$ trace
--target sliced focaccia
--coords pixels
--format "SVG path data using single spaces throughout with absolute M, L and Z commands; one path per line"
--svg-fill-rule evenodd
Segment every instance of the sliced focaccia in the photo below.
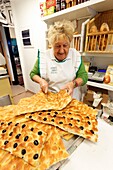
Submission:
M 44 142 L 46 141 L 47 133 L 37 128 L 30 129 L 28 128 L 30 127 L 26 126 L 27 122 L 25 123 L 17 123 L 16 126 L 13 123 L 4 128 L 4 125 L 3 128 L 1 126 L 0 144 L 0 148 L 10 152 L 10 153 L 23 159 L 27 162 L 33 166 L 38 166 L 38 160 L 42 151 L 42 150 L 44 146 Z
M 80 102 L 73 100 L 67 107 L 59 111 L 57 109 L 57 111 L 52 110 L 37 112 L 30 114 L 26 114 L 26 118 L 33 119 L 36 121 L 41 122 L 48 124 L 50 124 L 58 127 L 73 134 L 79 135 L 94 142 L 96 142 L 98 138 L 97 131 L 98 133 L 97 123 L 98 125 L 96 115 L 97 115 L 97 111 Z

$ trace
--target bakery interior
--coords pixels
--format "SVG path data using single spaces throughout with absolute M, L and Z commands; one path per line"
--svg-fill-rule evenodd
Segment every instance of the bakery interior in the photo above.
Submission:
M 52 47 L 48 44 L 47 35 L 47 28 L 56 21 L 66 19 L 72 21 L 75 27 L 75 32 L 73 36 L 72 47 L 76 48 L 80 53 L 84 62 L 85 68 L 88 73 L 88 83 L 81 88 L 81 94 L 79 94 L 79 101 L 89 108 L 97 111 L 96 120 L 98 123 L 97 127 L 98 139 L 95 143 L 81 135 L 70 133 L 69 138 L 68 139 L 61 137 L 59 140 L 63 142 L 66 152 L 70 155 L 66 158 L 60 158 L 50 166 L 46 170 L 83 170 L 113 170 L 113 103 L 113 0 L 68 0 L 64 1 L 56 0 L 51 1 L 47 0 L 1 0 L 0 3 L 0 109 L 12 105 L 12 106 L 17 105 L 21 99 L 29 98 L 29 99 L 40 91 L 40 86 L 30 79 L 29 74 L 34 64 L 37 57 L 38 49 L 45 50 Z M 40 170 L 38 167 L 28 166 L 29 162 L 24 161 L 14 155 L 13 156 L 6 151 L 3 151 L 0 147 L 0 170 L 4 170 L 10 166 L 10 170 L 19 169 Z M 46 3 L 52 4 L 52 7 L 46 8 Z M 19 160 L 22 167 L 19 166 Z M 41 170 L 45 170 L 46 168 L 41 168 Z M 3 161 L 7 158 L 8 161 Z M 54 153 L 53 157 L 55 157 Z

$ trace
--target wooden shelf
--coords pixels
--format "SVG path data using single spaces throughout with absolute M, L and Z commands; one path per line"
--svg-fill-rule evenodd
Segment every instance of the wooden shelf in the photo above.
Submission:
M 81 37 L 83 35 L 79 34 L 75 34 L 74 33 L 73 38 L 76 37 Z
M 87 84 L 88 85 L 96 87 L 103 89 L 104 89 L 108 90 L 113 91 L 113 86 L 108 85 L 103 83 L 99 83 L 88 81 Z
M 43 17 L 42 16 L 42 21 L 43 21 L 48 24 L 52 24 L 56 21 L 61 20 L 67 18 L 65 19 L 71 20 L 78 19 L 86 17 L 91 17 L 95 15 L 97 11 L 98 12 L 101 12 L 113 9 L 113 1 L 111 0 L 91 0 L 86 2 L 85 2 L 63 10 L 47 16 Z

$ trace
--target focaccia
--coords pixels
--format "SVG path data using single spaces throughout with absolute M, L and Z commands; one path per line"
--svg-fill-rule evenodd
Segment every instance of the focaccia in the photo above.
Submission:
M 68 133 L 70 134 L 67 134 L 61 137 L 64 139 L 68 141 L 69 140 L 72 138 L 73 138 L 74 134 Z
M 0 144 L 0 148 L 10 152 L 10 153 L 23 159 L 27 162 L 33 166 L 38 166 L 38 160 L 39 158 L 44 145 L 45 140 L 46 140 L 47 135 L 48 134 L 43 131 L 37 128 L 29 129 L 30 128 L 26 126 L 27 122 L 25 123 L 17 123 L 15 126 L 12 122 L 8 127 L 1 126 Z
M 58 128 L 55 128 L 54 126 L 46 124 L 36 122 L 32 120 L 26 122 L 26 119 L 22 115 L 20 116 L 16 116 L 15 119 L 12 119 L 7 122 L 3 122 L 3 121 L 0 122 L 1 132 L 6 129 L 5 136 L 7 136 L 9 135 L 9 131 L 7 130 L 7 126 L 9 129 L 10 127 L 11 133 L 14 129 L 15 132 L 15 125 L 18 127 L 23 126 L 25 130 L 28 129 L 32 131 L 37 128 L 41 130 L 39 131 L 45 131 L 43 132 L 47 133 L 46 140 L 44 144 L 44 146 L 42 142 L 43 148 L 41 154 L 39 157 L 38 162 L 39 163 L 36 167 L 36 169 L 41 170 L 45 170 L 45 168 L 48 168 L 54 164 L 68 157 L 68 154 L 60 137 L 61 136 L 68 134 L 68 132 L 66 132 Z M 22 170 L 27 170 L 28 167 L 28 170 L 35 170 L 35 167 L 34 167 L 27 162 L 20 158 L 11 154 L 5 150 L 3 151 L 0 150 L 0 154 L 2 154 L 2 158 L 4 159 L 0 159 L 1 162 L 0 167 L 1 170 L 6 170 L 3 168 L 7 168 L 7 167 L 11 170 L 15 167 L 16 170 L 21 167 L 24 169 Z M 20 131 L 20 129 L 16 130 L 16 132 Z M 4 142 L 1 139 L 2 143 Z M 7 158 L 5 156 L 6 154 Z M 22 121 L 21 119 L 22 117 Z M 3 138 L 3 135 L 2 136 Z
M 16 110 L 17 105 L 9 105 L 7 106 L 1 107 L 0 110 L 0 120 L 6 120 L 11 118 L 17 115 L 15 113 L 14 110 Z
M 43 150 L 39 159 L 39 163 L 40 161 L 39 165 L 38 170 L 45 170 L 47 169 L 56 163 L 65 159 L 68 158 L 69 155 L 65 148 L 65 147 L 61 138 L 60 137 L 60 136 L 56 128 L 52 126 L 51 125 L 51 130 L 50 128 L 48 132 L 49 136 L 48 134 L 48 139 L 45 143 Z
M 10 119 L 14 117 L 19 115 L 28 113 L 37 111 L 53 109 L 56 110 L 60 110 L 67 106 L 71 101 L 72 99 L 70 95 L 69 96 L 66 90 L 61 90 L 57 93 L 53 93 L 48 91 L 48 93 L 46 94 L 41 91 L 34 95 L 33 96 L 21 99 L 17 105 L 12 105 L 6 106 L 2 108 L 0 108 L 0 119 L 5 120 Z M 4 116 L 3 118 L 3 114 L 4 112 Z
M 22 159 L 13 155 L 8 152 L 4 150 L 0 149 L 0 170 L 35 170 L 37 169 L 26 162 Z
M 74 99 L 72 100 L 66 91 L 62 90 L 58 93 L 53 93 L 49 92 L 46 94 L 40 92 L 28 98 L 21 99 L 18 105 L 13 105 L 2 107 L 0 107 L 0 147 L 2 151 L 0 149 L 0 155 L 2 154 L 2 158 L 0 157 L 0 169 L 5 170 L 9 168 L 11 170 L 17 169 L 30 170 L 45 170 L 47 169 L 56 163 L 68 157 L 68 154 L 62 141 L 61 137 L 68 140 L 74 135 L 78 135 L 95 142 L 97 141 L 98 137 L 97 119 L 96 118 L 98 112 L 85 104 Z
M 45 110 L 53 109 L 56 110 L 60 110 L 67 106 L 71 101 L 72 99 L 70 95 L 69 96 L 66 90 L 61 90 L 57 93 L 53 93 L 48 91 L 47 94 L 46 94 L 42 92 L 40 92 L 32 96 L 32 97 L 21 99 L 19 103 L 18 102 L 18 107 L 14 109 L 16 113 L 19 112 L 18 114 L 22 113 L 26 113 L 38 111 Z
M 79 103 L 78 101 L 74 100 L 73 99 L 72 104 L 70 103 L 67 107 L 59 111 L 55 111 L 53 110 L 37 112 L 30 114 L 26 114 L 26 118 L 32 119 L 36 121 L 41 122 L 48 124 L 51 124 L 60 128 L 73 134 L 79 135 L 90 140 L 94 142 L 96 142 L 98 138 L 97 131 L 98 133 L 96 114 L 97 116 L 97 111 L 84 104 L 80 102 L 80 105 L 78 105 Z M 75 103 L 77 102 L 77 104 Z

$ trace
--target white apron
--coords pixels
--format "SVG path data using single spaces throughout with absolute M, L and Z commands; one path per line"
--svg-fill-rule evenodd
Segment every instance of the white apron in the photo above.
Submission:
M 60 62 L 54 57 L 53 53 L 53 49 L 48 50 L 45 52 L 40 52 L 40 58 L 38 58 L 39 63 L 40 75 L 43 78 L 48 82 L 49 86 L 49 90 L 53 92 L 57 92 L 67 83 L 75 79 L 76 77 L 76 73 L 78 70 L 81 63 L 81 56 L 79 52 L 78 52 L 74 49 L 70 48 L 69 51 L 67 58 L 61 62 Z M 77 98 L 75 99 L 80 100 L 80 90 L 78 86 L 76 89 L 75 87 L 73 94 L 73 98 Z

